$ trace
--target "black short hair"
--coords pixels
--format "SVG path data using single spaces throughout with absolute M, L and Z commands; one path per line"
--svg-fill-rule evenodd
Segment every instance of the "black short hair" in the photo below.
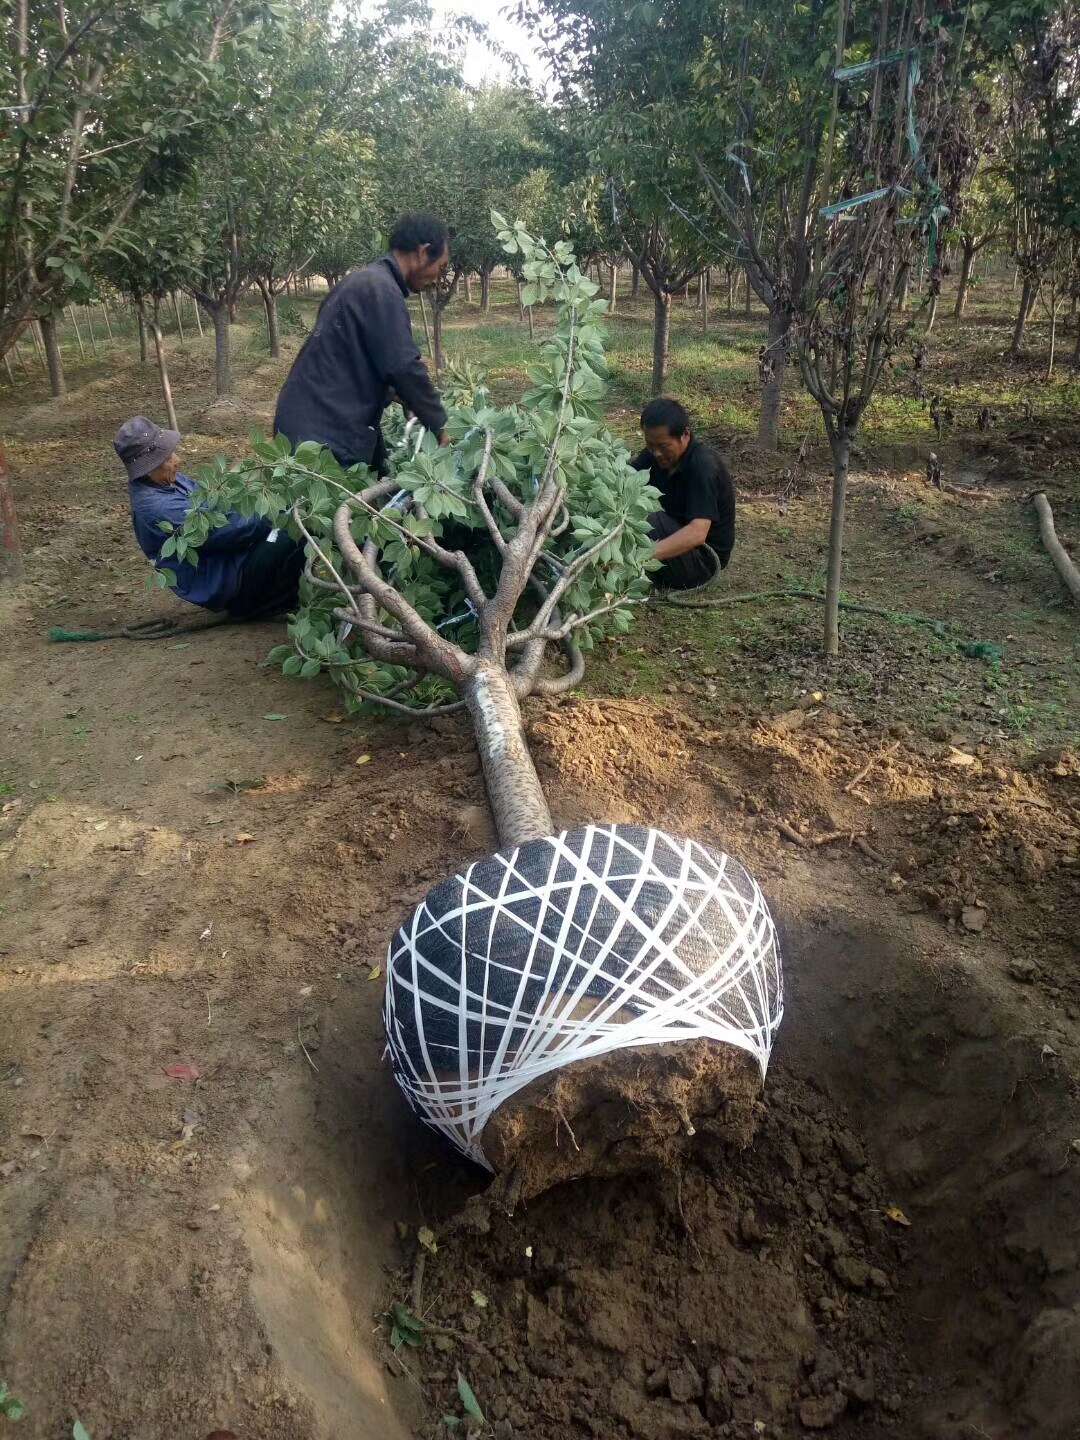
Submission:
M 393 227 L 390 237 L 390 249 L 406 253 L 418 251 L 424 245 L 429 245 L 431 258 L 440 257 L 448 246 L 448 229 L 446 223 L 436 216 L 428 214 L 407 214 L 398 218 Z
M 640 422 L 642 430 L 664 426 L 672 436 L 680 436 L 690 431 L 691 425 L 689 414 L 679 402 L 667 397 L 658 397 L 648 402 L 641 413 Z

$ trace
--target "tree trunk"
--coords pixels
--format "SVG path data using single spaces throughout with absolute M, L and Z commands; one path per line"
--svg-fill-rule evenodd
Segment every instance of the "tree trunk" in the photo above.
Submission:
M 636 299 L 638 295 L 640 280 L 640 268 L 637 263 L 632 262 L 631 286 L 630 299 Z
M 157 364 L 169 428 L 175 430 L 179 429 L 167 368 L 163 337 L 159 321 L 156 303 L 150 322 L 150 326 L 154 340 Z
M 179 340 L 181 345 L 185 345 L 185 339 L 178 295 L 174 291 L 171 295 L 171 299 L 177 325 Z
M 43 369 L 48 370 L 48 363 L 45 353 L 40 323 L 32 322 L 28 326 L 35 354 Z
M 1033 281 L 1030 275 L 1025 275 L 1023 282 L 1020 304 L 1014 329 L 1010 352 L 1011 356 L 1015 358 L 1019 355 L 1025 329 L 1033 298 Z
M 734 298 L 734 266 L 728 266 L 725 271 L 726 277 L 727 299 L 727 313 L 731 314 L 733 310 Z
M 101 306 L 105 323 L 106 331 L 109 340 L 112 341 L 114 337 L 111 326 L 111 322 L 108 307 L 103 297 L 101 301 Z
M 429 357 L 434 364 L 435 356 L 435 351 L 429 325 L 426 304 L 422 291 L 419 295 L 419 302 L 426 341 Z
M 80 357 L 84 362 L 86 358 L 86 353 L 81 334 L 75 313 L 75 307 L 73 303 L 69 308 L 68 313 L 73 325 L 80 353 Z
M 834 463 L 825 605 L 824 649 L 828 656 L 838 655 L 839 645 L 838 621 L 842 560 L 843 531 L 850 452 L 850 434 L 841 432 L 835 436 L 829 435 Z
M 1057 536 L 1052 511 L 1045 493 L 1040 492 L 1033 496 L 1033 503 L 1038 516 L 1041 539 L 1061 578 L 1075 601 L 1080 605 L 1080 573 Z
M 0 586 L 18 581 L 22 573 L 22 558 L 17 514 L 5 447 L 0 442 Z
M 147 333 L 145 319 L 140 308 L 137 314 L 137 322 L 140 356 L 140 361 L 144 363 L 148 360 Z
M 759 422 L 759 444 L 762 449 L 776 451 L 779 447 L 780 419 L 786 357 L 782 341 L 787 329 L 787 316 L 781 312 L 771 312 L 769 318 L 767 357 L 772 361 L 772 374 L 763 384 Z
M 436 296 L 433 302 L 433 321 L 432 354 L 436 377 L 438 377 L 443 367 L 442 334 L 442 317 L 443 307 Z
M 56 397 L 66 394 L 66 383 L 57 334 L 55 316 L 41 316 L 39 323 L 49 377 L 51 392 Z
M 523 280 L 519 277 L 516 281 L 517 297 L 519 309 L 519 319 L 521 323 L 525 323 L 525 309 L 522 298 L 524 286 Z
M 489 313 L 490 307 L 490 273 L 486 268 L 481 273 L 481 308 L 483 313 Z
M 1080 367 L 1080 323 L 1078 323 L 1076 333 L 1073 356 L 1073 364 Z
M 92 312 L 88 303 L 84 308 L 84 315 L 92 354 L 97 356 L 97 347 L 93 327 L 93 321 Z
M 654 330 L 652 380 L 652 395 L 657 396 L 663 392 L 666 379 L 670 342 L 670 294 L 662 289 L 654 293 Z
M 959 320 L 963 317 L 966 307 L 968 293 L 975 255 L 975 246 L 973 238 L 965 235 L 963 241 L 961 264 L 958 287 L 954 309 L 954 317 Z
M 1050 327 L 1048 364 L 1046 374 L 1047 381 L 1052 377 L 1056 352 L 1056 343 L 1058 300 L 1055 287 L 1051 287 L 1050 297 L 1049 318 Z
M 751 305 L 752 291 L 748 272 L 744 272 L 745 291 L 744 300 L 744 311 L 747 316 L 751 313 Z
M 200 338 L 204 338 L 203 324 L 201 318 L 201 309 L 197 301 L 193 299 L 193 308 L 197 327 Z
M 500 664 L 481 661 L 462 688 L 461 694 L 471 719 L 481 759 L 487 792 L 499 836 L 500 848 L 508 849 L 552 834 L 554 827 L 522 728 L 520 710 L 506 671 Z
M 702 330 L 703 336 L 707 336 L 709 327 L 709 304 L 711 283 L 710 272 L 707 268 L 702 274 L 700 280 L 700 299 L 702 319 Z
M 910 266 L 906 264 L 901 267 L 899 279 L 899 289 L 897 305 L 897 311 L 901 314 L 906 312 L 910 281 Z
M 618 268 L 617 264 L 610 264 L 608 267 L 608 314 L 615 314 L 617 306 L 617 296 Z
M 466 304 L 470 304 L 472 299 L 471 282 L 471 276 L 466 272 L 463 276 L 463 285 L 464 299 Z
M 931 295 L 925 334 L 930 334 L 936 321 L 939 305 L 939 291 L 935 289 Z
M 232 389 L 230 363 L 230 304 L 226 301 L 220 301 L 211 310 L 215 335 L 215 367 L 216 393 L 219 398 L 230 394 Z
M 260 284 L 259 288 L 262 297 L 268 338 L 269 352 L 272 358 L 280 357 L 280 329 L 276 294 L 273 289 L 271 284 Z

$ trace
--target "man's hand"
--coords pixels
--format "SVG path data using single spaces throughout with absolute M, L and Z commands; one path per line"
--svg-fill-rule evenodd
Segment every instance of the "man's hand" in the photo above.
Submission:
M 447 431 L 445 430 L 440 434 L 439 441 L 440 448 L 445 448 L 451 446 L 451 439 Z
M 665 561 L 683 555 L 707 542 L 711 523 L 708 518 L 696 518 L 672 534 L 658 541 L 654 550 L 654 559 Z

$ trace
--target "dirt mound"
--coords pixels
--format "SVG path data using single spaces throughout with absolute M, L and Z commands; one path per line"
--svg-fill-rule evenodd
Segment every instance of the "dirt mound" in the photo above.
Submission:
M 234 396 L 221 396 L 193 417 L 193 428 L 208 436 L 223 436 L 246 437 L 253 430 L 258 429 L 268 434 L 273 424 L 273 404 L 254 402 Z

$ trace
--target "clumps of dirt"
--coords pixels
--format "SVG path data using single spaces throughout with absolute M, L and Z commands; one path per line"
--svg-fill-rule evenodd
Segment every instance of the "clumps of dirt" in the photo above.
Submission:
M 482 1234 L 460 1226 L 439 1239 L 436 1254 L 425 1254 L 419 1307 L 426 1329 L 422 1347 L 406 1352 L 433 1410 L 427 1436 L 449 1435 L 443 1416 L 459 1414 L 457 1375 L 466 1376 L 498 1440 L 560 1440 L 627 1435 L 646 1440 L 713 1440 L 827 1430 L 902 1417 L 915 1382 L 900 1344 L 897 1285 L 908 1255 L 906 1226 L 842 1114 L 813 1089 L 782 1076 L 772 1078 L 752 1150 L 704 1133 L 686 1162 L 637 1178 L 587 1179 L 549 1191 L 511 1216 L 497 1211 Z M 398 1303 L 415 1304 L 418 1296 L 403 1270 Z
M 488 1121 L 482 1136 L 483 1150 L 499 1175 L 513 1173 L 525 1201 L 558 1183 L 584 1176 L 598 1177 L 677 1167 L 696 1133 L 707 1134 L 740 1147 L 750 1143 L 756 1127 L 761 1080 L 755 1062 L 742 1051 L 702 1039 L 670 1045 L 636 1047 L 581 1061 L 534 1082 L 505 1102 Z
M 266 403 L 258 404 L 233 396 L 221 396 L 195 417 L 195 423 L 201 432 L 210 436 L 247 436 L 252 429 L 261 429 L 268 433 L 273 421 L 273 407 Z

